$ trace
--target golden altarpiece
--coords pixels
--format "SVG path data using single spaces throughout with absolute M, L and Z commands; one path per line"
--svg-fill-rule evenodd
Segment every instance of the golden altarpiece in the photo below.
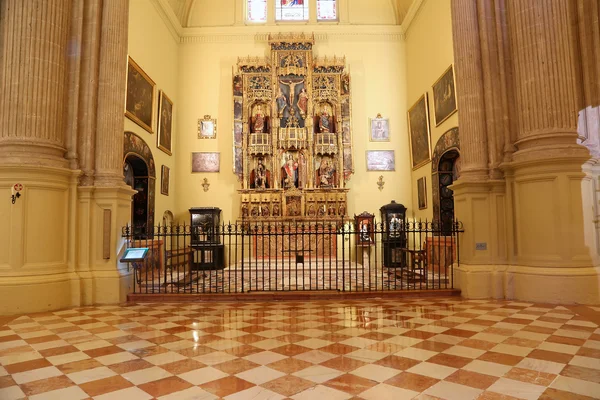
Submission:
M 283 221 L 340 220 L 347 215 L 347 192 L 345 185 L 353 171 L 351 124 L 350 79 L 345 70 L 345 58 L 313 58 L 314 36 L 302 34 L 277 34 L 269 37 L 270 58 L 239 58 L 233 80 L 234 108 L 234 171 L 242 181 L 240 217 L 246 221 Z

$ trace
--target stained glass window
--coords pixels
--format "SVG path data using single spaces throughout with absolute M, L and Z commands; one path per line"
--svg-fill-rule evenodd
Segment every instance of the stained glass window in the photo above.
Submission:
M 275 3 L 275 19 L 278 21 L 301 21 L 309 19 L 309 0 L 276 0 Z
M 337 0 L 317 0 L 317 20 L 326 21 L 337 20 Z
M 247 20 L 250 22 L 256 22 L 261 23 L 267 21 L 267 0 L 247 0 Z

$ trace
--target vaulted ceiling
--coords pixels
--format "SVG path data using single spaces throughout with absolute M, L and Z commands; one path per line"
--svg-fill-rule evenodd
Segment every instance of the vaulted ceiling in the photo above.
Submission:
M 168 3 L 175 15 L 178 19 L 182 27 L 188 27 L 189 16 L 195 4 L 199 0 L 167 0 Z M 412 4 L 415 0 L 388 0 L 396 15 L 396 24 L 401 25 Z M 214 4 L 219 4 L 215 2 Z

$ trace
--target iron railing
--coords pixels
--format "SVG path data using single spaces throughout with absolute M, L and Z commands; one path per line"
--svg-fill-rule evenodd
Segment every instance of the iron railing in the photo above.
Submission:
M 411 221 L 403 223 L 397 231 L 389 232 L 383 224 L 377 222 L 357 229 L 352 221 L 342 220 L 318 222 L 277 222 L 225 224 L 204 233 L 188 225 L 157 226 L 145 235 L 146 239 L 140 239 L 128 225 L 122 229 L 126 247 L 148 247 L 150 252 L 144 261 L 130 263 L 135 272 L 133 292 L 146 294 L 195 293 L 233 293 L 267 291 L 372 291 L 450 289 L 454 287 L 453 267 L 459 263 L 459 241 L 462 228 L 459 222 L 453 223 L 451 230 L 442 232 L 440 224 L 426 221 Z

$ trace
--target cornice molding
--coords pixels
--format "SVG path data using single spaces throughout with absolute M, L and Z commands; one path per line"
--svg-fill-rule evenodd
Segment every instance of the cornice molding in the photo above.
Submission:
M 179 20 L 172 9 L 168 4 L 167 0 L 151 0 L 152 5 L 153 5 L 161 18 L 177 43 L 181 43 L 181 37 L 183 33 L 183 28 Z
M 416 17 L 424 4 L 425 4 L 427 0 L 414 0 L 411 5 L 401 25 L 402 33 L 404 39 L 408 33 L 408 32 L 413 21 Z

